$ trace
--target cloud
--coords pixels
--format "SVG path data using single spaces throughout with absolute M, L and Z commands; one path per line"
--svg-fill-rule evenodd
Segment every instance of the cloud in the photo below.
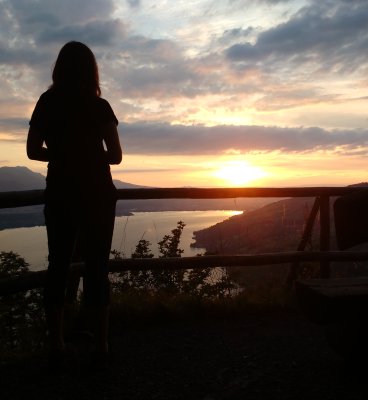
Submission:
M 114 39 L 119 38 L 125 34 L 125 27 L 122 21 L 111 17 L 116 5 L 113 0 L 90 0 L 87 7 L 84 0 L 43 0 L 32 2 L 25 0 L 3 0 L 1 4 L 2 8 L 0 15 L 0 63 L 14 65 L 26 64 L 31 66 L 36 64 L 40 64 L 55 57 L 55 48 L 58 48 L 67 41 L 72 40 L 84 41 L 91 46 L 108 45 L 112 43 Z M 53 45 L 48 47 L 44 45 Z
M 254 28 L 250 26 L 245 29 L 243 28 L 238 28 L 226 29 L 223 33 L 223 35 L 219 38 L 219 42 L 221 43 L 228 44 L 233 41 L 245 38 L 247 38 L 255 32 Z
M 0 130 L 9 131 L 13 132 L 14 131 L 18 131 L 23 130 L 28 128 L 29 120 L 24 118 L 3 118 L 1 119 L 0 120 Z
M 51 69 L 61 45 L 72 39 L 87 42 L 96 54 L 100 67 L 103 92 L 126 121 L 149 120 L 174 121 L 189 121 L 196 118 L 207 123 L 242 120 L 242 115 L 250 114 L 249 120 L 260 121 L 264 114 L 268 124 L 279 110 L 294 108 L 301 117 L 294 123 L 309 125 L 314 113 L 303 112 L 302 107 L 343 101 L 361 93 L 347 93 L 350 88 L 362 81 L 368 71 L 368 30 L 368 1 L 326 0 L 293 1 L 261 0 L 251 2 L 247 0 L 203 1 L 193 10 L 186 2 L 167 7 L 167 2 L 159 1 L 153 5 L 137 0 L 127 0 L 119 3 L 112 0 L 89 0 L 87 8 L 85 0 L 3 0 L 0 21 L 1 100 L 9 97 L 23 103 L 23 110 L 31 110 L 40 93 L 50 82 Z M 189 11 L 174 30 L 172 16 L 184 15 L 185 10 Z M 239 16 L 247 4 L 249 13 L 244 18 Z M 215 119 L 223 112 L 229 119 Z M 281 121 L 286 112 L 276 120 Z M 299 10 L 300 4 L 307 4 Z M 291 117 L 284 124 L 290 123 Z
M 62 24 L 67 22 L 70 25 L 91 21 L 97 18 L 102 19 L 110 18 L 115 9 L 115 4 L 114 0 L 88 0 L 88 4 L 83 0 L 40 0 L 36 1 L 20 0 L 2 0 L 2 8 L 6 15 L 19 24 L 16 28 L 29 32 L 30 27 L 36 28 L 36 34 L 44 26 L 52 26 L 56 24 Z
M 299 69 L 307 66 L 315 72 L 339 72 L 344 73 L 353 72 L 368 64 L 368 55 L 366 50 L 368 46 L 368 32 L 366 28 L 368 21 L 368 2 L 325 1 L 316 3 L 302 9 L 291 17 L 288 21 L 263 31 L 259 34 L 255 43 L 242 41 L 229 47 L 225 53 L 227 59 L 232 62 L 241 62 L 248 65 L 257 65 L 265 71 L 279 73 L 286 65 L 289 70 L 291 65 Z
M 312 3 L 292 15 L 287 21 L 265 29 L 258 26 L 229 24 L 220 37 L 217 30 L 210 38 L 197 40 L 201 50 L 194 54 L 188 53 L 188 48 L 194 46 L 195 34 L 189 27 L 191 45 L 172 34 L 154 38 L 132 31 L 128 21 L 129 7 L 137 7 L 154 12 L 154 8 L 148 8 L 138 0 L 126 0 L 126 21 L 113 17 L 116 5 L 113 0 L 90 0 L 87 8 L 82 0 L 41 0 L 33 3 L 23 0 L 6 0 L 2 3 L 4 10 L 0 17 L 0 63 L 16 66 L 25 65 L 31 67 L 39 79 L 49 80 L 50 68 L 62 44 L 69 40 L 80 40 L 88 43 L 97 54 L 103 70 L 102 79 L 109 80 L 109 86 L 114 88 L 116 95 L 141 101 L 151 98 L 161 101 L 165 99 L 192 98 L 220 94 L 226 99 L 237 94 L 257 94 L 257 100 L 247 105 L 258 110 L 275 110 L 323 101 L 332 97 L 315 89 L 308 78 L 313 74 L 326 74 L 332 71 L 346 72 L 368 67 L 368 34 L 365 28 L 368 16 L 368 6 L 366 2 L 329 1 Z M 310 86 L 302 88 L 302 92 L 283 88 L 291 82 L 307 81 Z M 292 2 L 261 0 L 251 5 L 262 3 L 264 7 L 279 7 Z M 233 11 L 243 9 L 246 2 L 240 0 L 227 3 Z M 223 12 L 227 7 L 212 3 L 214 8 Z M 43 73 L 36 72 L 36 65 Z M 201 18 L 198 13 L 196 23 Z M 208 18 L 217 17 L 211 14 Z
M 152 39 L 141 36 L 133 36 L 124 42 L 121 50 L 128 50 L 131 56 L 136 57 L 138 63 L 143 62 L 151 64 L 153 63 L 165 63 L 174 61 L 182 57 L 181 50 L 179 46 L 174 41 L 166 39 Z
M 135 8 L 139 8 L 141 4 L 141 1 L 139 0 L 127 0 L 128 5 L 132 8 L 134 9 Z
M 135 35 L 123 38 L 115 55 L 113 55 L 116 63 L 105 63 L 105 68 L 110 79 L 115 82 L 114 86 L 119 87 L 124 97 L 139 98 L 157 98 L 161 99 L 169 97 L 189 97 L 193 96 L 198 92 L 202 74 L 195 70 L 195 66 L 188 61 L 185 57 L 181 48 L 174 41 L 167 39 L 152 39 L 142 36 Z
M 256 126 L 235 126 L 227 125 L 208 127 L 201 125 L 186 126 L 182 125 L 172 125 L 165 123 L 145 122 L 147 123 L 120 123 L 119 128 L 120 136 L 124 151 L 129 154 L 166 155 L 209 155 L 234 153 L 265 152 L 303 153 L 317 151 L 335 151 L 340 154 L 368 154 L 368 130 L 326 130 L 315 127 L 306 128 L 302 127 L 289 128 Z M 0 122 L 0 131 L 9 133 L 7 138 L 1 140 L 14 141 L 25 141 L 29 120 L 22 118 L 2 118 Z
M 114 19 L 116 20 L 96 20 L 83 24 L 70 25 L 58 27 L 51 27 L 42 31 L 42 32 L 37 39 L 39 43 L 64 43 L 71 40 L 76 40 L 84 42 L 91 46 L 99 46 L 112 44 L 115 38 L 122 38 L 125 34 L 125 26 L 120 20 Z
M 120 127 L 120 135 L 125 151 L 129 154 L 155 154 L 159 155 L 170 154 L 184 155 L 221 154 L 231 151 L 236 152 L 253 152 L 257 151 L 270 152 L 276 151 L 285 152 L 309 152 L 319 150 L 331 150 L 342 149 L 346 153 L 368 146 L 368 130 L 339 130 L 329 131 L 318 128 L 288 128 L 253 126 L 216 126 L 212 127 L 175 125 L 160 123 L 142 123 L 126 124 L 122 123 Z
M 212 37 L 202 50 L 193 56 L 188 56 L 185 46 L 175 39 L 153 39 L 143 36 L 128 36 L 120 42 L 116 65 L 108 67 L 109 77 L 122 92 L 123 96 L 142 100 L 152 98 L 160 100 L 184 98 L 198 98 L 209 95 L 222 95 L 227 102 L 229 96 L 257 94 L 252 102 L 247 102 L 247 106 L 256 110 L 273 111 L 340 99 L 342 95 L 330 93 L 328 87 L 320 88 L 317 80 L 330 79 L 331 74 L 336 74 L 338 78 L 343 74 L 347 76 L 353 72 L 368 70 L 368 32 L 365 27 L 368 20 L 368 4 L 363 2 L 350 3 L 342 1 L 311 3 L 293 14 L 284 22 L 262 29 L 258 26 L 234 26 L 224 30 L 221 36 Z M 233 9 L 244 5 L 243 0 L 232 4 Z M 287 2 L 262 1 L 270 6 Z

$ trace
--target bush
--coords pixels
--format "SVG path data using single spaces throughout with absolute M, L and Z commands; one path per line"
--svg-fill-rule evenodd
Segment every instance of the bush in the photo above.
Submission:
M 42 334 L 40 338 L 40 332 L 45 329 L 39 329 L 44 322 L 41 291 L 40 289 L 35 289 L 25 292 L 20 292 L 12 295 L 0 296 L 0 349 L 3 351 L 9 349 L 13 350 L 18 349 L 34 349 L 39 348 L 42 344 Z M 14 252 L 0 252 L 0 279 L 8 278 L 14 276 L 19 276 L 29 272 L 29 265 L 24 259 Z M 33 334 L 36 329 L 37 334 Z
M 167 270 L 169 269 L 154 270 L 124 271 L 113 276 L 113 289 L 115 294 L 123 292 L 145 294 L 151 296 L 162 296 L 166 298 L 169 296 L 185 296 L 199 298 L 219 298 L 230 296 L 231 290 L 234 286 L 229 277 L 225 268 L 217 268 L 218 276 L 213 280 L 213 269 L 208 267 L 197 269 L 189 269 Z M 176 226 L 169 235 L 165 235 L 162 240 L 158 242 L 160 258 L 181 257 L 183 250 L 179 247 L 182 233 L 185 226 L 184 222 L 179 221 Z M 151 242 L 141 239 L 138 243 L 132 257 L 145 259 L 154 257 L 150 249 Z M 115 259 L 123 259 L 122 254 L 114 249 L 112 253 Z

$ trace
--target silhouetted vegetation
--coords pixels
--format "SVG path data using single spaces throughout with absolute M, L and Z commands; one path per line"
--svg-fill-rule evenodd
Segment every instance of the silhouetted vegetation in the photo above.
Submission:
M 113 276 L 113 290 L 115 294 L 123 293 L 132 295 L 139 293 L 140 295 L 144 294 L 151 297 L 189 296 L 197 299 L 210 298 L 222 298 L 230 296 L 234 285 L 230 280 L 225 268 L 217 269 L 217 275 L 214 279 L 212 268 L 191 269 L 189 265 L 187 269 L 169 270 L 165 269 L 159 270 L 124 271 Z M 182 233 L 185 226 L 184 222 L 178 221 L 176 228 L 173 229 L 170 234 L 166 235 L 158 242 L 159 254 L 159 258 L 181 257 L 183 250 L 179 247 Z M 148 240 L 141 239 L 138 243 L 135 250 L 132 255 L 133 258 L 152 258 L 153 255 L 150 249 L 151 244 Z M 123 254 L 113 249 L 112 253 L 115 259 L 121 259 Z
M 7 296 L 0 296 L 0 352 L 4 352 L 8 350 L 27 348 L 31 348 L 35 350 L 43 343 L 42 331 L 44 331 L 44 319 L 41 293 L 41 289 L 35 289 L 25 292 L 21 292 Z M 29 272 L 29 265 L 24 258 L 13 252 L 0 252 L 0 279 L 21 275 Z M 37 331 L 37 335 L 33 334 Z
M 217 268 L 216 275 L 212 268 L 192 269 L 188 268 L 179 270 L 135 271 L 126 271 L 112 275 L 113 308 L 119 315 L 136 314 L 136 311 L 156 315 L 164 310 L 166 315 L 168 311 L 173 314 L 184 308 L 192 310 L 199 307 L 204 301 L 209 302 L 220 299 L 230 299 L 231 291 L 234 286 L 224 268 Z M 1 340 L 0 350 L 34 351 L 43 346 L 45 339 L 44 311 L 42 302 L 41 289 L 18 293 L 10 296 L 0 296 L 0 318 Z M 23 274 L 29 272 L 29 264 L 17 254 L 12 252 L 0 252 L 0 279 Z M 164 236 L 158 243 L 161 258 L 174 257 L 180 257 L 183 251 L 180 247 L 181 234 L 186 225 L 180 220 L 170 234 Z M 153 254 L 150 249 L 151 243 L 143 238 L 137 243 L 132 258 L 152 258 Z M 78 296 L 70 317 L 73 321 L 66 321 L 66 326 L 70 329 L 74 323 L 78 325 L 78 315 L 82 310 L 81 304 L 82 296 Z M 120 252 L 113 250 L 112 255 L 116 258 L 123 257 Z

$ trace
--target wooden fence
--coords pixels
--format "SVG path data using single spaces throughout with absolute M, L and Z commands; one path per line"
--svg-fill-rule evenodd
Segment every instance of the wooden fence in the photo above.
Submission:
M 315 201 L 309 216 L 299 245 L 295 252 L 288 252 L 264 254 L 253 254 L 233 256 L 224 255 L 159 259 L 127 259 L 110 261 L 110 272 L 138 269 L 142 270 L 163 269 L 197 268 L 225 266 L 235 266 L 244 267 L 258 265 L 267 265 L 287 263 L 292 263 L 288 279 L 289 284 L 295 279 L 298 262 L 320 262 L 320 274 L 322 278 L 328 278 L 330 274 L 330 262 L 363 261 L 368 260 L 368 252 L 348 252 L 330 251 L 331 234 L 331 198 L 351 193 L 360 189 L 356 187 L 305 187 L 301 188 L 163 188 L 141 189 L 118 189 L 118 200 L 149 199 L 209 199 L 232 198 L 279 198 L 302 197 L 314 197 Z M 44 193 L 43 190 L 12 192 L 0 192 L 0 208 L 11 208 L 43 204 L 44 200 Z M 0 295 L 8 294 L 42 286 L 46 271 L 30 272 L 31 273 L 19 277 L 15 277 L 0 281 Z M 318 215 L 320 224 L 320 250 L 315 252 L 304 251 Z M 73 268 L 81 274 L 83 270 L 83 264 L 74 264 Z

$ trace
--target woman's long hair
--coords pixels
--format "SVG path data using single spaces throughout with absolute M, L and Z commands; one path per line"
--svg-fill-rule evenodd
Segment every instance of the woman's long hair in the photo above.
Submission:
M 99 83 L 99 76 L 97 63 L 93 52 L 83 43 L 75 41 L 72 41 L 65 44 L 60 51 L 55 64 L 52 75 L 52 83 L 51 88 L 62 91 L 64 93 L 72 95 L 75 94 L 84 96 L 99 97 L 101 94 Z

